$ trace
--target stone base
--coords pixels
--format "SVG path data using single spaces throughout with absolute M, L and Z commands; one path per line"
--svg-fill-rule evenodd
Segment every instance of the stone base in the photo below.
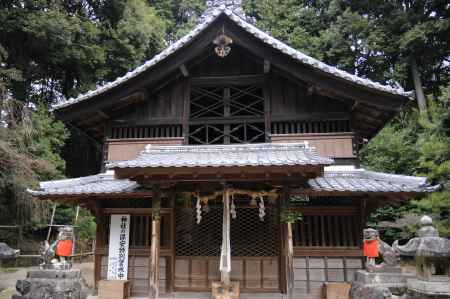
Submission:
M 378 273 L 368 272 L 364 270 L 360 270 L 356 272 L 356 280 L 352 284 L 350 292 L 350 298 L 355 299 L 359 298 L 366 299 L 381 299 L 394 298 L 391 296 L 395 295 L 399 296 L 406 293 L 407 289 L 407 279 L 414 277 L 412 274 L 396 273 Z
M 367 265 L 369 266 L 366 266 L 367 272 L 374 273 L 402 273 L 402 271 L 401 267 L 397 266 L 385 266 L 387 265 L 380 266 L 374 265 L 376 266 L 371 265 Z
M 370 284 L 392 284 L 406 286 L 407 280 L 409 278 L 413 278 L 415 275 L 408 273 L 402 273 L 380 272 L 368 272 L 364 270 L 358 270 L 356 273 L 355 281 L 359 283 L 367 285 Z
M 419 298 L 442 299 L 446 298 L 450 298 L 450 281 L 425 281 L 414 278 L 410 278 L 412 279 L 408 279 L 407 284 L 408 289 L 407 298 L 414 299 Z
M 36 299 L 41 298 L 64 299 L 83 299 L 87 298 L 87 286 L 81 274 L 80 270 L 73 269 L 71 270 L 35 270 L 27 272 L 27 278 L 23 280 L 18 280 L 16 284 L 16 288 L 20 295 L 13 295 L 12 299 Z
M 239 299 L 240 297 L 240 291 L 239 282 L 233 281 L 235 282 L 231 282 L 229 286 L 225 287 L 221 282 L 212 282 L 212 299 Z

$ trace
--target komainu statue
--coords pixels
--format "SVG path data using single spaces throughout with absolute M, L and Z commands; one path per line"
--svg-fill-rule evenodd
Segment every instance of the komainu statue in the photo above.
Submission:
M 366 268 L 368 272 L 401 272 L 401 269 L 399 265 L 399 257 L 395 250 L 390 246 L 386 243 L 380 239 L 378 231 L 372 228 L 368 228 L 363 230 L 364 242 L 364 254 L 367 258 Z M 376 263 L 376 260 L 379 256 L 383 261 L 379 264 Z
M 70 259 L 72 254 L 73 242 L 73 228 L 69 226 L 64 226 L 59 229 L 57 240 L 51 244 L 45 241 L 44 245 L 41 249 L 41 256 L 42 262 L 40 265 L 40 269 L 48 269 L 69 270 L 72 266 Z

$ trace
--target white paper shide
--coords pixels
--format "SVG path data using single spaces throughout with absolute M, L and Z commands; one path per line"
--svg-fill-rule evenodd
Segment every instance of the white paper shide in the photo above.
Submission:
M 111 216 L 110 231 L 109 244 L 108 267 L 107 280 L 127 280 L 128 260 L 129 238 L 130 215 L 120 215 L 116 214 Z

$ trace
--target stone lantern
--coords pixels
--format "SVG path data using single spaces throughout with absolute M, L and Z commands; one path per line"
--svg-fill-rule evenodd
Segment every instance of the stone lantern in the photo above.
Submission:
M 448 239 L 439 237 L 438 231 L 432 225 L 432 219 L 427 216 L 423 216 L 420 221 L 421 227 L 418 232 L 418 237 L 411 239 L 408 243 L 403 246 L 398 245 L 398 241 L 394 242 L 393 247 L 401 256 L 415 256 L 417 272 L 416 278 L 408 278 L 407 282 L 408 298 L 450 298 L 450 240 Z

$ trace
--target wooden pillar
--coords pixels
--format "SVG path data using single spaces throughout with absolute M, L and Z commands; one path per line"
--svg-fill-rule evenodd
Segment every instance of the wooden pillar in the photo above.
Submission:
M 152 232 L 151 243 L 150 260 L 149 283 L 149 299 L 159 299 L 159 262 L 160 240 L 160 218 L 161 198 L 161 194 L 159 186 L 155 185 L 153 186 L 152 207 Z
M 191 87 L 190 78 L 185 78 L 184 82 L 183 83 L 183 106 L 182 127 L 182 132 L 184 139 L 184 144 L 189 144 L 189 125 L 190 111 L 190 107 Z
M 96 203 L 93 211 L 95 215 L 97 224 L 96 229 L 96 235 L 94 251 L 94 282 L 95 288 L 98 288 L 98 283 L 101 279 L 101 264 L 102 256 L 99 251 L 104 248 L 106 244 L 105 243 L 106 238 L 105 221 L 107 221 L 106 216 L 103 212 L 100 204 Z
M 225 288 L 230 286 L 231 261 L 231 254 L 230 231 L 230 208 L 229 191 L 225 185 L 223 193 L 223 220 L 222 243 L 220 261 L 221 282 Z
M 293 236 L 292 223 L 285 223 L 285 238 L 286 242 L 284 247 L 285 251 L 285 269 L 286 287 L 287 299 L 294 299 L 294 264 L 293 241 Z M 289 186 L 284 184 L 283 191 L 283 195 L 282 201 L 283 205 L 288 205 L 290 198 Z
M 271 125 L 272 119 L 271 112 L 271 80 L 270 75 L 268 72 L 264 77 L 264 86 L 263 90 L 264 96 L 264 107 L 265 129 L 265 138 L 266 142 L 271 142 L 271 130 L 272 132 Z
M 289 299 L 293 299 L 294 297 L 294 267 L 293 246 L 293 245 L 292 223 L 287 223 L 287 248 L 286 267 L 286 271 L 287 293 L 287 298 Z

